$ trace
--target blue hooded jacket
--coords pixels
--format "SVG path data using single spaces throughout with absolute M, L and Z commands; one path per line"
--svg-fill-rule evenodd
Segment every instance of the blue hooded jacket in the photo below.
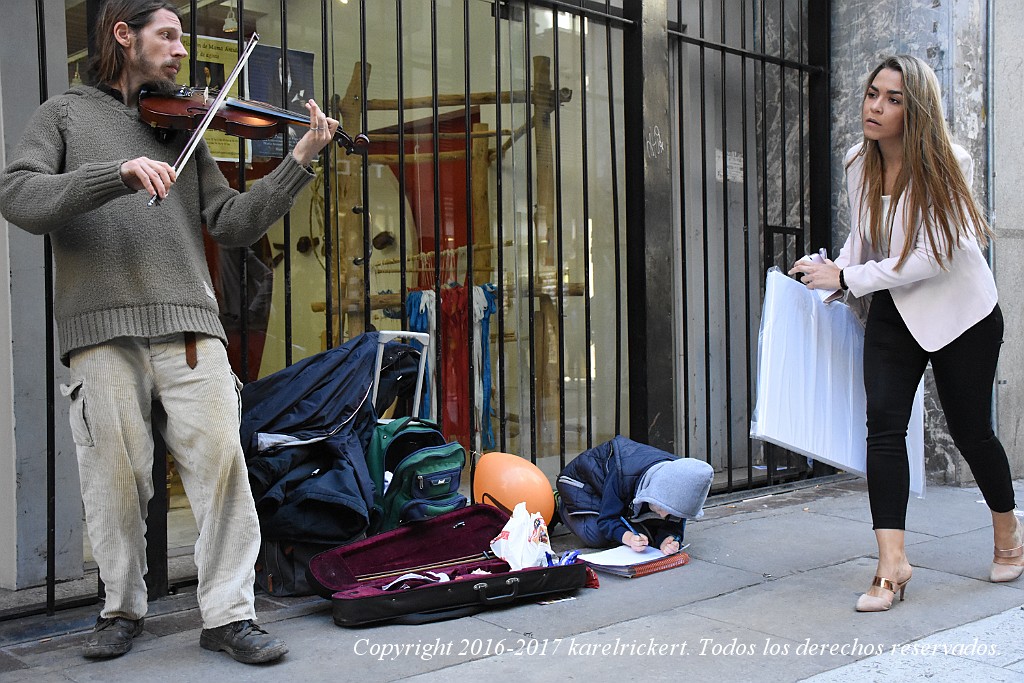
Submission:
M 563 469 L 558 478 L 557 485 L 564 511 L 569 515 L 589 514 L 596 515 L 598 527 L 608 543 L 618 543 L 628 530 L 621 520 L 621 516 L 632 517 L 637 511 L 632 510 L 632 503 L 637 486 L 643 474 L 655 463 L 679 459 L 674 454 L 617 435 L 612 439 L 578 455 Z M 665 530 L 652 539 L 657 543 L 674 533 L 682 533 L 682 525 L 677 525 L 677 529 Z M 665 525 L 651 524 L 660 527 Z

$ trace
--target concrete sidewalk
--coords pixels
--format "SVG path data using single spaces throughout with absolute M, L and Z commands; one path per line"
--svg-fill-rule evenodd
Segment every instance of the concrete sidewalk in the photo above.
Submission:
M 95 617 L 95 609 L 0 624 L 0 681 L 255 681 L 272 680 L 451 681 L 455 680 L 586 681 L 649 680 L 818 681 L 907 680 L 926 676 L 932 681 L 1024 681 L 1024 581 L 996 586 L 986 580 L 993 549 L 988 513 L 977 490 L 930 486 L 925 500 L 911 499 L 906 543 L 915 571 L 904 601 L 885 614 L 857 614 L 852 605 L 874 575 L 873 541 L 864 484 L 851 480 L 709 507 L 704 518 L 687 526 L 690 565 L 635 580 L 601 575 L 601 588 L 579 590 L 573 599 L 546 605 L 527 603 L 446 622 L 347 629 L 333 625 L 329 603 L 317 597 L 259 601 L 260 621 L 271 633 L 288 641 L 290 652 L 280 662 L 258 668 L 198 648 L 200 623 L 191 592 L 152 603 L 145 631 L 127 656 L 94 663 L 80 658 L 77 648 Z M 564 535 L 552 540 L 556 551 L 572 546 L 575 537 Z

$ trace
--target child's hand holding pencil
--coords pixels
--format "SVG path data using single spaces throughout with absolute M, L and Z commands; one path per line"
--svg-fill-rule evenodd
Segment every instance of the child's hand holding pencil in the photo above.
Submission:
M 629 530 L 623 534 L 622 543 L 637 552 L 642 552 L 648 547 L 648 539 L 644 534 L 639 534 L 624 516 L 620 516 L 620 519 L 627 528 Z

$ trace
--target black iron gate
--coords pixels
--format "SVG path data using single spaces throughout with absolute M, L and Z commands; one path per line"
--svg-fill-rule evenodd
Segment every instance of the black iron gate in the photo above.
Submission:
M 747 438 L 755 394 L 757 337 L 765 271 L 773 265 L 785 269 L 811 245 L 829 247 L 829 108 L 828 103 L 829 3 L 804 0 L 749 2 L 676 2 L 676 24 L 670 27 L 675 72 L 679 250 L 680 267 L 677 306 L 679 359 L 681 443 L 692 456 L 703 457 L 716 468 L 715 493 L 807 477 L 807 460 Z

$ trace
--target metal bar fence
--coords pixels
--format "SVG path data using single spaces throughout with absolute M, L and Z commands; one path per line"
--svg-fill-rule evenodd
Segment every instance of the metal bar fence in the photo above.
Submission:
M 679 190 L 680 258 L 684 296 L 675 303 L 680 319 L 681 365 L 683 444 L 716 466 L 715 492 L 775 483 L 806 476 L 804 460 L 737 436 L 749 421 L 756 389 L 754 353 L 758 326 L 761 277 L 768 266 L 789 263 L 802 253 L 810 208 L 805 200 L 810 150 L 806 142 L 809 79 L 822 74 L 823 66 L 805 63 L 808 12 L 806 0 L 781 0 L 776 4 L 701 1 L 695 5 L 676 2 L 677 25 L 669 27 L 675 52 Z M 703 282 L 687 269 L 695 262 L 704 270 Z M 689 412 L 698 402 L 704 415 L 696 421 Z M 695 175 L 699 180 L 699 190 L 689 191 Z M 756 156 L 751 159 L 751 141 L 756 140 Z M 695 317 L 692 302 L 704 309 Z M 693 337 L 696 330 L 703 330 L 702 339 Z M 748 40 L 754 39 L 758 47 L 750 49 Z

